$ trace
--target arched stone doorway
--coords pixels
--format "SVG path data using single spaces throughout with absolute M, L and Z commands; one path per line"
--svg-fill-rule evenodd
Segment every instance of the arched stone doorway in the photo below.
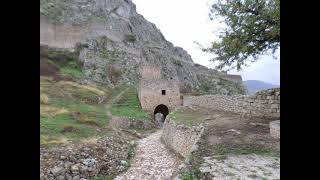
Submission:
M 158 124 L 161 128 L 165 120 L 167 115 L 169 114 L 169 110 L 167 106 L 163 104 L 161 104 L 157 106 L 154 111 L 154 119 L 157 124 Z

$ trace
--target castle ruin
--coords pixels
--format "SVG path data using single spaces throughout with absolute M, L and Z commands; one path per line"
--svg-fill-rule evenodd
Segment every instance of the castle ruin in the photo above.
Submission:
M 151 66 L 142 66 L 141 73 L 142 77 L 139 84 L 139 98 L 143 112 L 144 111 L 150 112 L 155 119 L 155 114 L 161 113 L 163 116 L 162 121 L 164 121 L 166 116 L 177 107 L 181 105 L 182 101 L 181 97 L 178 83 L 174 80 L 166 80 L 161 78 L 161 71 L 159 67 Z

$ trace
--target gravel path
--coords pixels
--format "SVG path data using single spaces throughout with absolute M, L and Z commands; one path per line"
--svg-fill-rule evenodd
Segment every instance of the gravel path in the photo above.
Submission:
M 172 177 L 175 175 L 177 168 L 180 164 L 180 160 L 176 157 L 162 144 L 160 138 L 162 133 L 162 129 L 156 132 L 145 138 L 140 140 L 137 145 L 136 150 L 136 154 L 128 171 L 123 174 L 116 177 L 115 180 L 160 180 L 173 179 Z

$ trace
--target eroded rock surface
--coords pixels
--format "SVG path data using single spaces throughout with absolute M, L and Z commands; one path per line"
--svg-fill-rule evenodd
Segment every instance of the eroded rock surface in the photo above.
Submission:
M 245 93 L 244 88 L 238 81 L 221 72 L 216 71 L 194 63 L 189 54 L 183 49 L 179 47 L 175 47 L 172 43 L 168 42 L 157 27 L 152 23 L 148 22 L 144 17 L 136 12 L 135 4 L 130 0 L 72 0 L 68 1 L 62 0 L 40 0 L 40 45 L 46 45 L 57 48 L 62 48 L 79 51 L 79 60 L 85 70 L 86 80 L 107 84 L 112 84 L 112 66 L 121 70 L 121 80 L 128 80 L 137 83 L 141 75 L 139 71 L 140 65 L 151 64 L 161 67 L 163 79 L 174 79 L 180 82 L 181 90 L 185 92 L 196 92 L 198 91 L 216 94 L 241 94 Z

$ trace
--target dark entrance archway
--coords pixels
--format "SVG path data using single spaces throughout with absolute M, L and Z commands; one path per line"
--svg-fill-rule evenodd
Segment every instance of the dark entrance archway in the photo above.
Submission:
M 162 126 L 162 125 L 164 122 L 166 117 L 169 113 L 169 110 L 167 106 L 163 104 L 161 104 L 157 106 L 154 111 L 154 119 L 158 125 Z

